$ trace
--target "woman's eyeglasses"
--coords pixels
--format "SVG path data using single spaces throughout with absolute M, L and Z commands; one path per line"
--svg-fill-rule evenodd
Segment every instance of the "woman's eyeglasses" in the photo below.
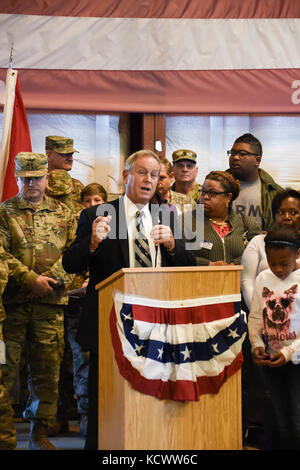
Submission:
M 221 194 L 226 194 L 226 192 L 224 191 L 219 191 L 219 192 L 211 190 L 207 190 L 207 191 L 202 189 L 202 190 L 199 191 L 201 195 L 201 197 L 204 197 L 206 195 L 210 198 L 214 198 Z

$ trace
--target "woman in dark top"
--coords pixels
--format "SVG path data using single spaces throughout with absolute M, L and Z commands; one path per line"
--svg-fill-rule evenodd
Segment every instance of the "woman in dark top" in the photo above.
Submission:
M 224 171 L 211 171 L 206 177 L 202 186 L 200 202 L 203 206 L 204 214 L 204 239 L 199 234 L 198 229 L 201 224 L 201 211 L 194 210 L 191 214 L 192 218 L 192 222 L 187 215 L 184 218 L 184 224 L 190 226 L 196 235 L 193 241 L 193 252 L 196 258 L 197 265 L 214 265 L 241 264 L 241 257 L 247 244 L 253 237 L 262 232 L 256 222 L 252 217 L 235 214 L 231 207 L 232 201 L 238 197 L 240 189 L 239 182 L 230 174 Z M 185 237 L 189 229 L 185 229 Z M 190 239 L 193 237 L 186 237 Z

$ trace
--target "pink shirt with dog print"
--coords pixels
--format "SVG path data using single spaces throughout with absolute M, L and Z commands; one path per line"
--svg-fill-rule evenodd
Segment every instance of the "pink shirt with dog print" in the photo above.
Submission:
M 294 271 L 284 279 L 279 279 L 269 268 L 259 274 L 256 279 L 251 305 L 248 323 L 249 334 L 252 350 L 258 347 L 265 347 L 266 352 L 272 355 L 280 350 L 287 362 L 291 360 L 294 353 L 300 350 L 300 268 Z

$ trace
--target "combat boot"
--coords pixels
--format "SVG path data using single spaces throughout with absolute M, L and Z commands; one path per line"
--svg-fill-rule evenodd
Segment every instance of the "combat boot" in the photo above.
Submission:
M 69 433 L 70 430 L 68 421 L 62 421 L 56 420 L 53 425 L 48 428 L 47 431 L 47 436 L 50 437 L 56 437 L 63 434 Z
M 31 421 L 30 439 L 29 442 L 28 450 L 56 450 L 56 447 L 51 443 L 47 437 L 47 426 L 43 424 Z
M 82 414 L 80 417 L 80 435 L 84 437 L 88 436 L 87 435 L 88 416 L 87 414 Z

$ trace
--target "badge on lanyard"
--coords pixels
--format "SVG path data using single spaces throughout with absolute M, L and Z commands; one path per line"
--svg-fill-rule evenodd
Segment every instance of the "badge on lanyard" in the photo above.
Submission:
M 205 248 L 203 249 L 211 250 L 213 246 L 213 243 L 211 242 L 206 241 L 202 241 L 201 243 L 200 241 L 200 248 Z

